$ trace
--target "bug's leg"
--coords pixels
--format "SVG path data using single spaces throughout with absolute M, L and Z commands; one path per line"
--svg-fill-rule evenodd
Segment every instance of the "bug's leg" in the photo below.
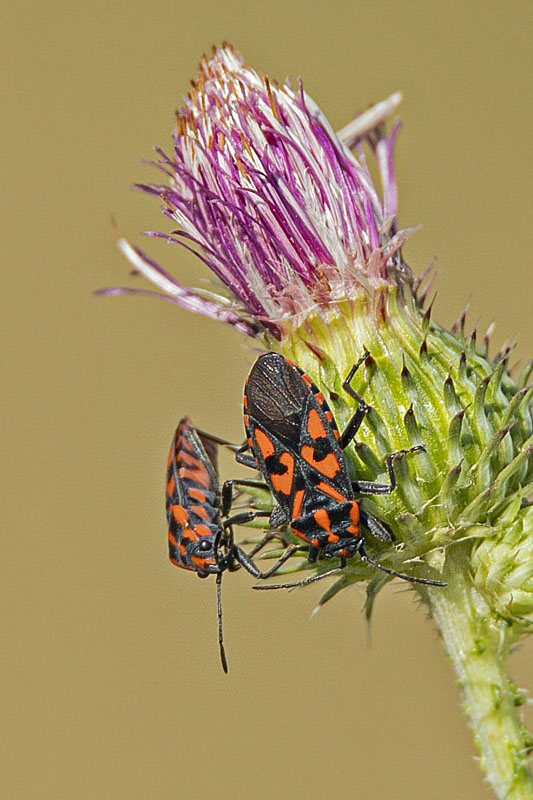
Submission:
M 242 445 L 237 445 L 230 441 L 205 431 L 199 428 L 195 429 L 199 436 L 220 445 L 224 446 L 235 454 L 236 459 L 241 463 L 251 466 L 251 460 L 249 465 L 247 456 L 243 456 L 244 460 L 240 462 L 240 456 L 237 456 L 238 452 L 240 454 L 250 448 L 246 440 Z
M 385 524 L 376 518 L 365 512 L 360 507 L 360 517 L 361 521 L 374 537 L 383 542 L 395 542 L 395 535 L 385 526 Z
M 246 511 L 237 513 L 222 521 L 222 527 L 225 529 L 231 528 L 232 525 L 244 525 L 259 517 L 270 517 L 270 512 L 266 511 Z
M 393 464 L 396 459 L 402 457 L 407 454 L 415 452 L 425 451 L 424 445 L 418 445 L 405 450 L 401 450 L 389 455 L 385 457 L 385 462 L 390 481 L 390 484 L 382 484 L 369 481 L 351 481 L 354 492 L 361 494 L 375 494 L 379 495 L 392 493 L 396 487 L 396 479 Z
M 252 557 L 258 552 L 270 541 L 275 538 L 279 539 L 285 547 L 289 547 L 289 542 L 284 535 L 280 531 L 276 530 L 277 531 L 268 531 L 263 538 L 248 555 Z M 265 512 L 268 517 L 269 515 L 269 524 L 270 528 L 278 528 L 287 521 L 285 514 L 279 506 L 275 506 L 271 513 Z M 249 543 L 245 540 L 242 540 L 244 544 Z
M 231 542 L 233 542 L 233 534 L 231 526 L 235 524 L 240 525 L 246 524 L 259 517 L 268 517 L 270 528 L 277 527 L 287 521 L 282 510 L 277 505 L 273 512 L 265 511 L 251 511 L 239 512 L 224 520 L 222 524 L 223 528 L 231 531 Z M 228 480 L 223 484 L 222 491 L 222 515 L 225 516 L 229 513 L 231 506 L 234 484 L 253 487 L 268 488 L 265 484 L 260 481 L 236 480 Z M 268 531 L 263 538 L 254 548 L 248 556 L 250 559 L 265 546 L 270 541 L 274 538 L 278 537 L 286 548 L 289 544 L 283 535 L 277 531 Z
M 269 523 L 271 528 L 276 528 L 288 521 L 285 513 L 279 505 L 276 505 L 272 511 L 270 515 Z
M 271 541 L 278 536 L 278 533 L 274 531 L 268 531 L 264 536 L 261 541 L 257 543 L 251 551 L 246 555 L 250 558 L 252 558 L 258 553 Z M 285 547 L 288 544 L 284 541 Z
M 236 445 L 228 440 L 205 431 L 199 428 L 195 428 L 196 432 L 203 438 L 205 438 L 217 444 L 223 445 L 234 451 L 236 451 L 241 445 Z
M 342 571 L 346 565 L 346 559 L 341 559 L 341 564 L 340 566 L 323 573 L 319 575 L 315 575 L 306 579 L 300 581 L 283 584 L 258 585 L 251 587 L 256 590 L 267 590 L 288 589 L 305 586 L 336 574 Z
M 251 558 L 270 541 L 275 538 L 279 539 L 286 548 L 289 544 L 289 542 L 282 532 L 277 530 L 267 532 L 261 542 L 255 544 L 254 549 L 248 554 Z M 277 506 L 270 515 L 269 520 L 270 528 L 277 528 L 287 521 L 284 513 Z M 254 542 L 245 539 L 240 542 L 240 544 L 249 544 Z M 276 514 L 277 510 L 281 513 Z
M 265 579 L 273 575 L 296 551 L 305 551 L 309 549 L 305 544 L 288 544 L 278 532 L 268 531 L 261 541 L 255 547 L 250 554 L 245 553 L 241 548 L 231 543 L 231 556 L 252 575 L 259 579 Z M 273 565 L 263 572 L 255 564 L 252 557 L 255 555 L 274 537 L 279 537 L 286 546 L 285 551 Z M 269 516 L 269 512 L 256 512 L 256 516 Z M 235 515 L 229 522 L 234 521 L 236 517 L 243 515 Z M 228 520 L 222 524 L 226 525 Z M 252 514 L 255 512 L 248 512 Z
M 313 564 L 317 561 L 320 550 L 314 546 L 310 546 L 309 549 L 308 555 L 308 559 L 309 563 Z
M 234 479 L 229 479 L 224 482 L 221 492 L 222 500 L 222 505 L 221 512 L 222 516 L 227 516 L 231 508 L 233 500 L 233 490 L 234 486 L 246 486 L 255 488 L 268 489 L 267 485 L 262 481 L 258 480 Z
M 394 570 L 387 568 L 370 558 L 366 553 L 362 545 L 358 551 L 361 558 L 364 562 L 394 577 L 396 577 L 411 583 L 417 583 L 426 585 L 443 587 L 447 585 L 445 582 L 419 578 L 399 573 Z
M 360 426 L 365 415 L 369 411 L 369 407 L 362 398 L 351 386 L 351 382 L 356 372 L 363 362 L 371 355 L 366 349 L 363 355 L 356 364 L 354 364 L 344 381 L 342 386 L 346 393 L 350 395 L 358 404 L 356 410 L 339 439 L 339 444 L 342 450 L 353 440 Z
M 261 579 L 265 579 L 273 575 L 297 550 L 302 550 L 304 546 L 290 544 L 280 558 L 267 570 L 261 572 L 249 556 L 237 546 L 233 548 L 235 557 L 238 562 L 242 566 L 251 574 L 256 578 Z
M 214 549 L 216 555 L 221 545 L 222 538 L 225 533 L 223 529 L 219 528 L 215 536 L 214 541 Z
M 252 454 L 245 452 L 250 448 L 247 442 L 240 447 L 235 451 L 235 458 L 238 463 L 253 469 L 259 472 L 259 467 L 255 458 Z
M 231 528 L 229 528 L 229 532 L 220 527 L 215 535 L 214 544 L 214 553 L 216 562 L 221 573 L 226 569 L 230 568 L 231 572 L 231 554 L 233 543 L 233 532 Z M 222 545 L 224 545 L 225 551 L 225 555 L 221 554 Z
M 284 547 L 289 547 L 289 542 L 284 535 L 280 532 L 275 530 L 271 530 L 266 533 L 263 538 L 260 542 L 255 544 L 254 548 L 247 554 L 251 558 L 252 558 L 265 547 L 268 543 L 274 539 L 279 539 L 281 543 Z M 245 540 L 241 540 L 240 544 L 245 544 L 250 543 Z
M 257 512 L 249 511 L 236 514 L 224 520 L 221 525 L 221 534 L 217 534 L 215 541 L 215 554 L 218 566 L 222 569 L 227 569 L 231 572 L 239 568 L 235 565 L 235 561 L 243 566 L 254 575 L 261 572 L 250 562 L 254 566 L 250 570 L 240 557 L 240 554 L 245 552 L 234 544 L 233 524 L 239 525 L 248 523 L 258 517 L 268 517 L 270 512 Z M 225 538 L 224 542 L 226 555 L 221 559 L 218 554 L 217 545 L 218 547 L 222 534 Z M 266 536 L 260 544 L 261 548 L 265 541 Z

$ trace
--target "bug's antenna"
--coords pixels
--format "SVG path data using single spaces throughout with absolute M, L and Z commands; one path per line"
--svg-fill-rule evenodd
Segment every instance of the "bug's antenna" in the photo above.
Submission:
M 218 629 L 218 638 L 220 655 L 222 667 L 225 673 L 228 674 L 228 666 L 224 647 L 223 638 L 222 615 L 221 588 L 223 572 L 219 572 L 216 577 L 217 595 L 217 607 Z

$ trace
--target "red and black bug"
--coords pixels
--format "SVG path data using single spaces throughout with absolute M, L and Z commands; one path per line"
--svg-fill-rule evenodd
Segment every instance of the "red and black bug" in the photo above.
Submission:
M 238 485 L 251 487 L 263 484 L 256 481 L 240 480 L 227 480 L 220 489 L 217 462 L 218 444 L 229 444 L 224 440 L 198 431 L 188 418 L 183 418 L 178 425 L 169 451 L 166 486 L 166 505 L 168 528 L 169 553 L 171 562 L 178 567 L 196 572 L 199 577 L 204 578 L 211 574 L 216 574 L 218 627 L 220 652 L 223 669 L 227 673 L 227 663 L 223 644 L 221 596 L 221 579 L 224 571 L 236 571 L 241 565 L 256 578 L 269 577 L 280 563 L 263 573 L 255 565 L 252 558 L 274 534 L 268 533 L 249 555 L 234 543 L 232 525 L 244 524 L 259 516 L 268 516 L 268 512 L 243 511 L 229 517 L 233 496 L 233 486 Z
M 360 527 L 361 522 L 378 540 L 391 542 L 394 538 L 383 523 L 363 510 L 353 494 L 390 494 L 396 487 L 393 462 L 406 454 L 424 449 L 421 445 L 391 454 L 384 459 L 391 483 L 383 484 L 367 481 L 351 481 L 342 450 L 353 440 L 369 407 L 350 385 L 358 368 L 370 356 L 367 351 L 353 367 L 343 383 L 343 388 L 357 403 L 357 408 L 343 433 L 339 434 L 336 423 L 323 395 L 307 375 L 278 353 L 270 352 L 260 356 L 253 366 L 245 385 L 244 414 L 247 442 L 236 454 L 238 462 L 260 470 L 277 503 L 269 521 L 273 527 L 287 521 L 291 531 L 308 545 L 308 562 L 314 563 L 319 556 L 340 558 L 340 566 L 322 574 L 294 583 L 253 587 L 257 589 L 273 589 L 304 585 L 339 572 L 356 553 L 367 563 L 391 575 L 410 582 L 441 586 L 445 583 L 401 574 L 378 563 L 367 555 Z M 298 548 L 294 545 L 289 548 L 289 555 Z M 245 452 L 249 448 L 254 455 Z

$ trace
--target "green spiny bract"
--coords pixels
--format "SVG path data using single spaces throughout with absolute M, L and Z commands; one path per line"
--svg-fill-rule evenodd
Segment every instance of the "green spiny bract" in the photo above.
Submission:
M 281 344 L 271 340 L 266 343 L 299 363 L 325 394 L 341 431 L 353 412 L 353 401 L 342 389 L 343 379 L 367 347 L 371 356 L 355 378 L 354 387 L 371 407 L 358 433 L 356 446 L 349 446 L 345 453 L 354 479 L 385 480 L 384 456 L 397 450 L 423 444 L 426 451 L 395 462 L 398 486 L 390 496 L 363 497 L 362 506 L 388 524 L 395 535 L 397 543 L 387 548 L 366 537 L 371 550 L 387 565 L 405 570 L 410 562 L 424 561 L 433 569 L 420 572 L 420 565 L 411 574 L 427 575 L 442 571 L 448 549 L 461 542 L 468 542 L 475 582 L 496 612 L 525 625 L 533 614 L 533 518 L 527 498 L 532 478 L 531 452 L 532 448 L 531 388 L 514 381 L 508 372 L 508 350 L 489 359 L 486 340 L 478 349 L 474 334 L 466 338 L 462 325 L 452 334 L 431 321 L 405 285 L 401 291 L 389 290 L 382 297 L 379 314 L 369 312 L 369 299 L 361 296 L 354 301 L 324 307 L 314 317 L 310 315 L 299 329 L 287 330 Z M 370 578 L 371 570 L 353 558 L 339 582 L 322 599 L 328 599 L 352 581 Z M 389 579 L 374 573 L 370 590 L 371 596 Z

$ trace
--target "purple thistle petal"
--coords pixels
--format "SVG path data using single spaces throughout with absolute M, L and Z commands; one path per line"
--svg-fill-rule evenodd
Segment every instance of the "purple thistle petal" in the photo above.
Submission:
M 257 335 L 257 325 L 242 318 L 242 316 L 221 306 L 220 303 L 207 300 L 191 290 L 181 285 L 138 248 L 132 246 L 122 237 L 118 242 L 118 246 L 137 272 L 143 275 L 162 290 L 161 293 L 133 288 L 114 288 L 97 290 L 98 295 L 139 294 L 154 297 L 176 304 L 183 308 L 232 325 L 249 335 Z
M 344 143 L 347 147 L 352 148 L 361 140 L 365 138 L 370 134 L 396 111 L 403 99 L 401 92 L 396 92 L 387 99 L 376 104 L 363 113 L 357 115 L 354 120 L 347 125 L 336 134 L 338 139 Z
M 380 171 L 384 197 L 383 208 L 385 218 L 390 217 L 397 218 L 397 188 L 394 164 L 394 148 L 396 140 L 401 128 L 401 123 L 397 122 L 394 127 L 390 136 L 382 139 L 377 144 L 376 151 L 378 164 Z M 395 227 L 393 227 L 391 232 L 395 232 Z

